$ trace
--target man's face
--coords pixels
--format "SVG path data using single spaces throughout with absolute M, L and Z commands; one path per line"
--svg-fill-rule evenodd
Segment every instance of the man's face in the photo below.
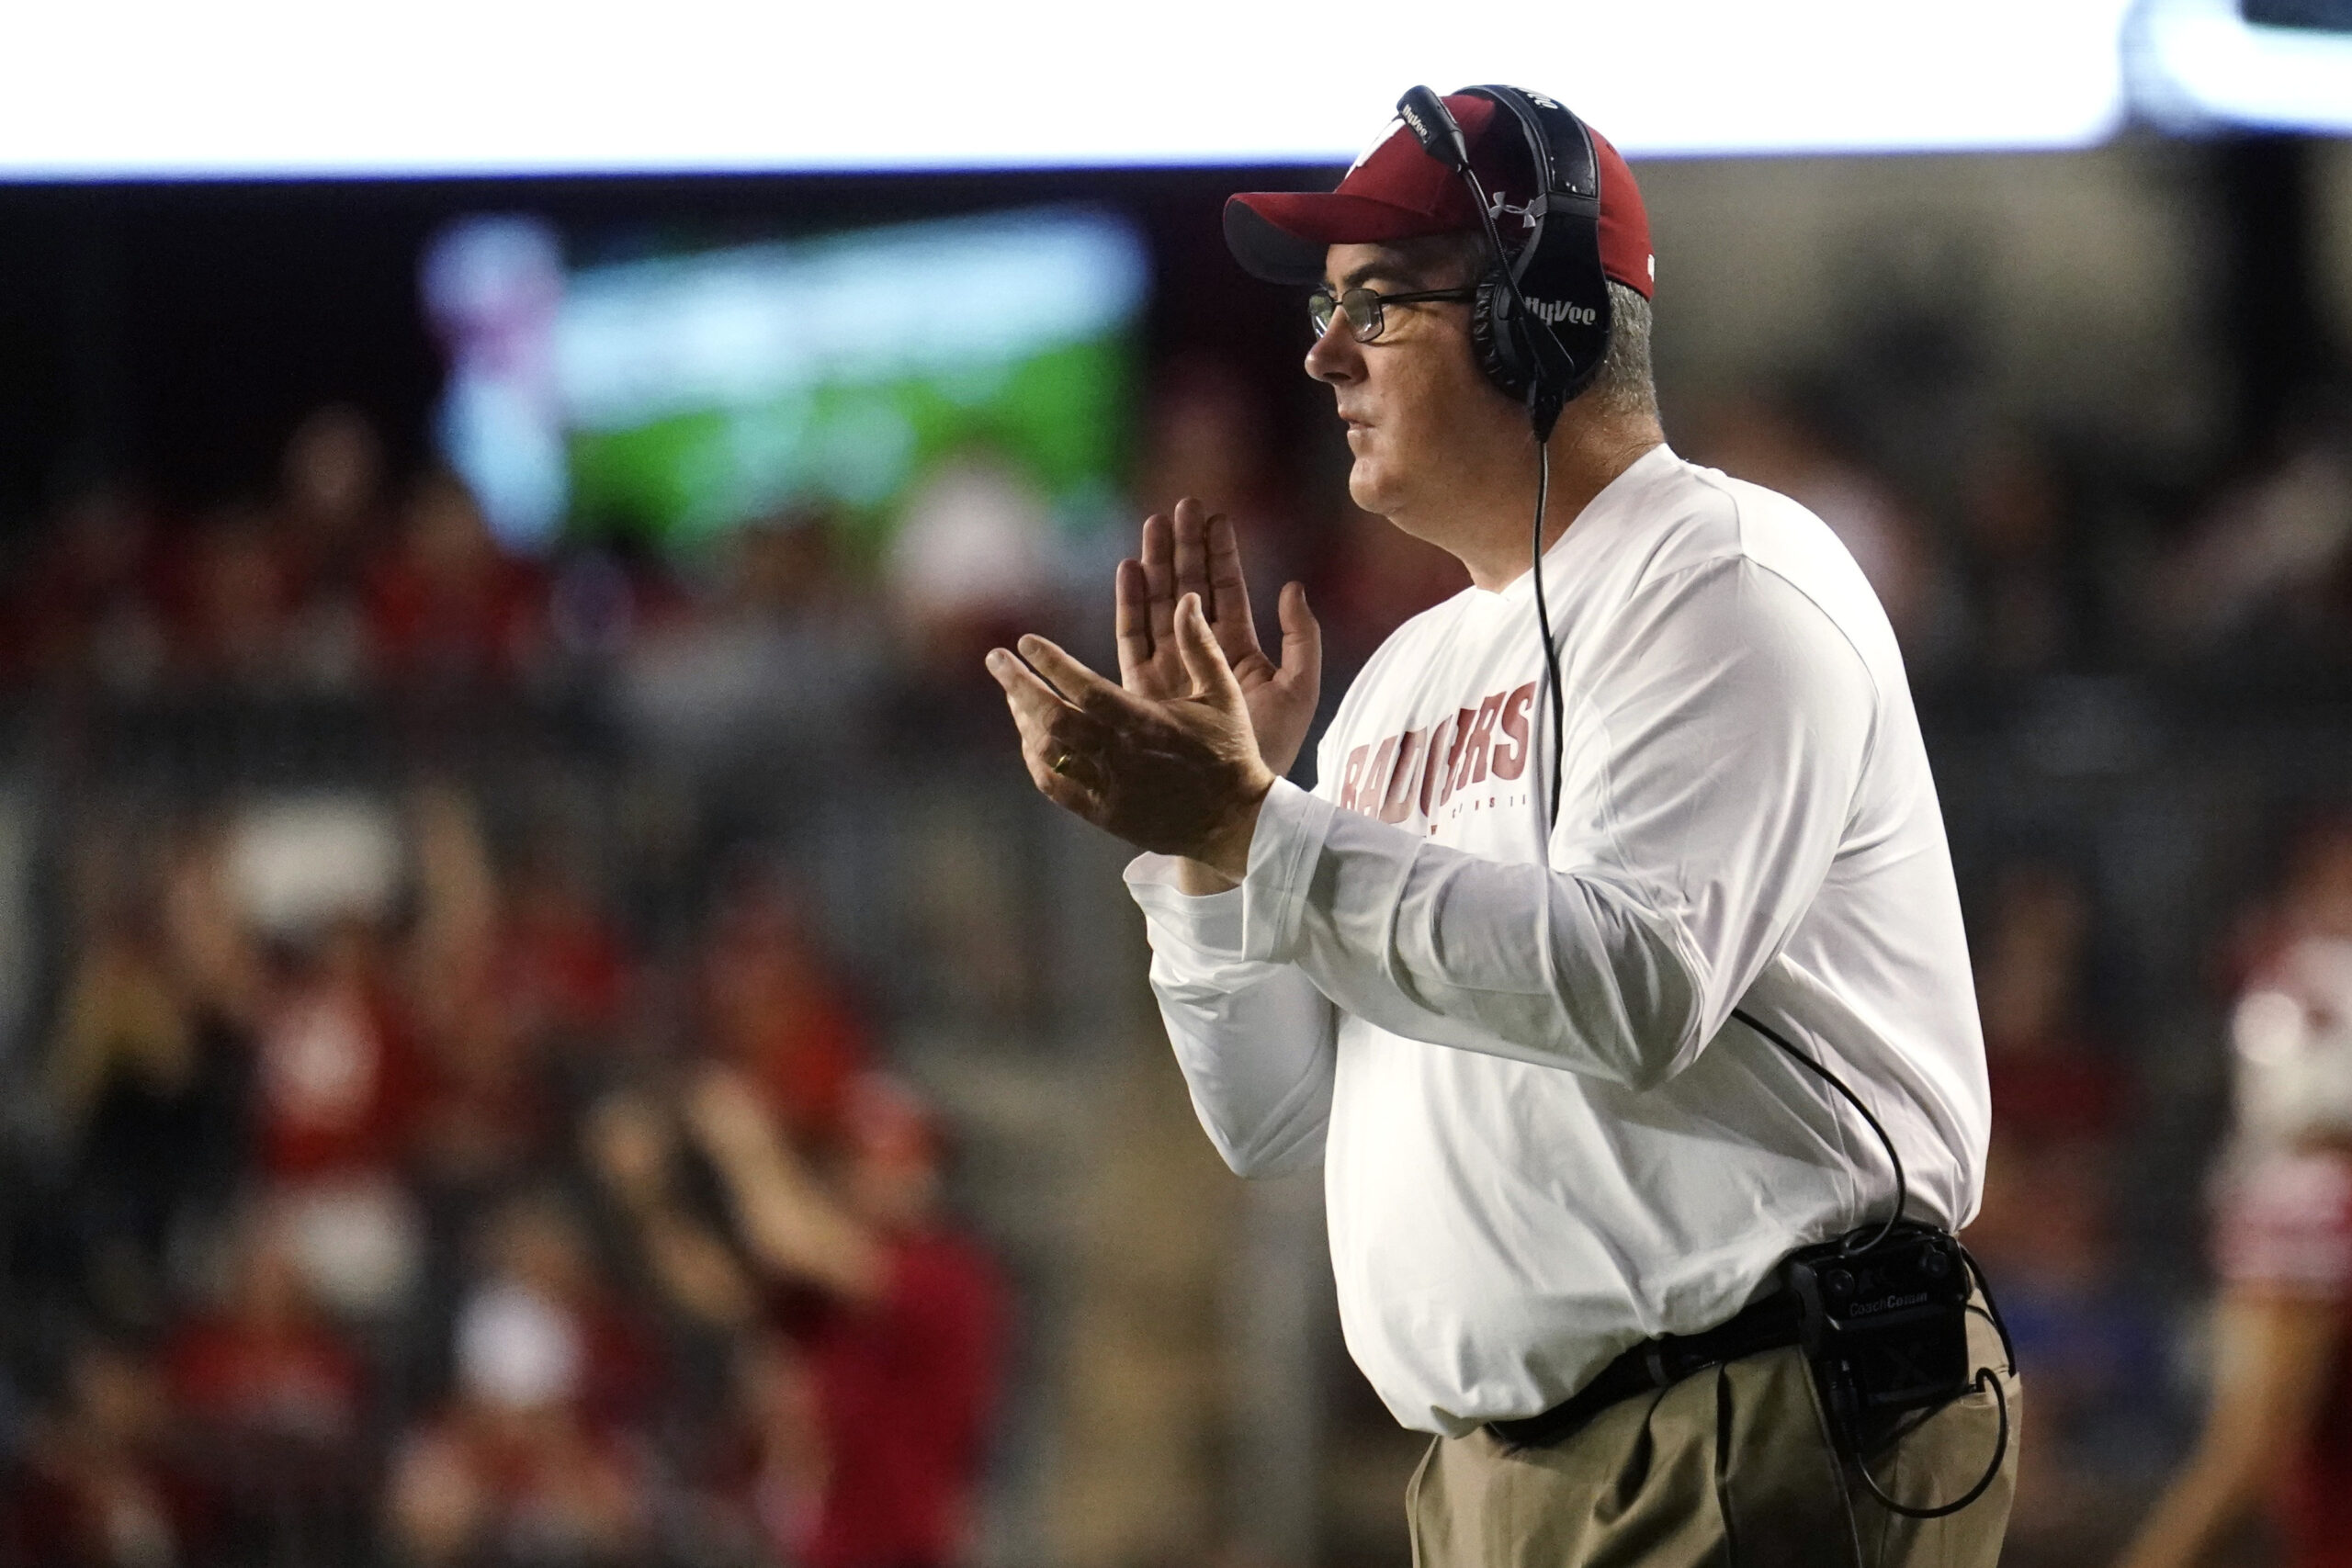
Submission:
M 1306 356 L 1307 373 L 1331 386 L 1354 460 L 1350 479 L 1351 497 L 1364 510 L 1392 519 L 1409 533 L 1430 536 L 1429 524 L 1441 524 L 1448 502 L 1482 487 L 1497 463 L 1513 463 L 1528 434 L 1524 412 L 1483 377 L 1471 339 L 1469 303 L 1439 301 L 1387 306 L 1376 342 L 1360 343 L 1340 312 Z M 1334 293 L 1366 287 L 1384 294 L 1458 287 L 1475 281 L 1475 269 L 1442 248 L 1358 243 L 1333 245 L 1328 252 L 1325 284 Z

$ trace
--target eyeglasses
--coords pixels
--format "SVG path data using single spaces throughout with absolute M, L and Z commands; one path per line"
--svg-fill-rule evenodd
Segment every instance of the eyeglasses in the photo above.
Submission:
M 1318 288 L 1310 294 L 1308 304 L 1311 323 L 1318 339 L 1328 333 L 1335 314 L 1344 316 L 1356 341 L 1367 344 L 1376 341 L 1385 331 L 1384 306 L 1440 301 L 1468 302 L 1476 299 L 1477 289 L 1470 288 L 1399 292 L 1384 294 L 1366 288 L 1353 288 L 1335 296 L 1329 288 Z

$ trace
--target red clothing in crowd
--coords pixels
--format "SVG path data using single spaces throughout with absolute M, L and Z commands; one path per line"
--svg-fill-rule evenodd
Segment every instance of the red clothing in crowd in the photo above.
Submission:
M 760 1037 L 752 1067 L 769 1104 L 797 1136 L 815 1145 L 837 1139 L 851 1085 L 869 1059 L 866 1032 L 857 1014 L 840 997 L 826 994 L 810 997 L 787 1019 L 781 1019 Z
M 853 1002 L 786 916 L 771 906 L 751 905 L 721 923 L 706 958 L 702 979 L 706 1027 L 717 1055 L 746 1072 L 795 1142 L 812 1148 L 832 1145 L 842 1136 L 852 1085 L 872 1058 L 868 1030 Z
M 2324 1152 L 2275 1156 L 2257 1168 L 2233 1197 L 2217 1230 L 2220 1272 L 2232 1287 L 2334 1303 L 2344 1315 L 2328 1390 L 2316 1414 L 2312 1432 L 2287 1466 L 2277 1495 L 2277 1515 L 2290 1568 L 2352 1568 L 2352 1157 Z
M 357 1355 L 325 1329 L 315 1325 L 269 1331 L 222 1319 L 195 1323 L 176 1335 L 166 1357 L 166 1372 L 177 1406 L 206 1427 L 223 1430 L 338 1443 L 358 1433 L 365 1389 L 365 1372 Z
M 627 954 L 616 932 L 593 907 L 583 903 L 571 907 L 537 907 L 508 921 L 501 936 L 492 975 L 500 994 L 529 1027 L 582 1032 L 608 1030 L 619 1021 L 627 996 L 629 970 Z
M 571 1304 L 569 1309 L 582 1351 L 581 1387 L 577 1403 L 584 1419 L 598 1432 L 617 1433 L 639 1427 L 650 1418 L 669 1374 L 659 1340 L 643 1322 L 619 1300 L 610 1299 Z
M 927 1568 L 964 1558 L 999 1372 L 1004 1314 L 1002 1283 L 979 1249 L 950 1235 L 934 1234 L 900 1239 L 893 1247 L 888 1285 L 881 1300 L 861 1306 L 839 1305 L 823 1315 L 808 1348 L 828 1462 L 825 1492 L 803 1554 L 810 1568 Z
M 1987 1066 L 1992 1096 L 2007 1133 L 2031 1140 L 2097 1139 L 2111 1134 L 2120 1120 L 2123 1099 L 2122 1077 L 2095 1043 L 2068 1033 L 2058 1033 L 2021 1048 L 1987 1039 Z
M 438 1495 L 441 1508 L 457 1500 L 471 1519 L 462 1560 L 632 1562 L 650 1483 L 640 1459 L 621 1440 L 595 1431 L 574 1412 L 556 1406 L 534 1412 L 501 1414 L 461 1409 L 444 1414 L 407 1436 L 394 1462 L 395 1512 L 420 1495 Z
M 294 1180 L 390 1169 L 401 1155 L 422 1087 L 412 1044 L 390 999 L 362 985 L 326 980 L 303 987 L 282 1000 L 263 1025 L 258 1043 L 262 1164 L 273 1179 Z
M 204 1561 L 220 1530 L 218 1499 L 180 1467 L 157 1455 L 65 1453 L 36 1455 L 0 1508 L 0 1561 L 48 1568 L 118 1568 L 122 1562 Z
M 541 629 L 544 588 L 531 567 L 485 547 L 480 557 L 453 570 L 437 571 L 406 556 L 396 555 L 373 572 L 367 586 L 367 616 L 373 641 L 388 674 L 436 679 L 509 679 L 528 664 Z

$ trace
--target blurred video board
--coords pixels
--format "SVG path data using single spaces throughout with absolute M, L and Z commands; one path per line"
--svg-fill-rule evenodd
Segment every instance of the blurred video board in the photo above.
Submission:
M 1057 520 L 1072 528 L 1102 515 L 1114 498 L 1127 428 L 1136 325 L 1148 288 L 1148 259 L 1139 236 L 1120 218 L 1095 210 L 1057 208 L 1011 211 L 580 265 L 568 261 L 564 235 L 532 217 L 470 218 L 444 230 L 429 245 L 420 269 L 424 307 L 444 350 L 448 372 L 437 416 L 439 443 L 503 538 L 520 546 L 624 534 L 686 552 L 745 520 L 797 507 L 820 507 L 867 547 L 880 547 L 911 491 L 944 465 L 976 457 L 1015 477 Z

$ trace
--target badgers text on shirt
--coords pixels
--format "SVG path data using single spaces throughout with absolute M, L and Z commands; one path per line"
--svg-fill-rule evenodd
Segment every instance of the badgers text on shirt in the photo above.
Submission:
M 1425 728 L 1410 730 L 1351 749 L 1344 765 L 1339 805 L 1396 824 L 1416 815 L 1430 818 L 1454 793 L 1489 779 L 1516 780 L 1525 772 L 1530 753 L 1530 716 L 1537 686 L 1531 682 L 1506 692 L 1496 692 Z

